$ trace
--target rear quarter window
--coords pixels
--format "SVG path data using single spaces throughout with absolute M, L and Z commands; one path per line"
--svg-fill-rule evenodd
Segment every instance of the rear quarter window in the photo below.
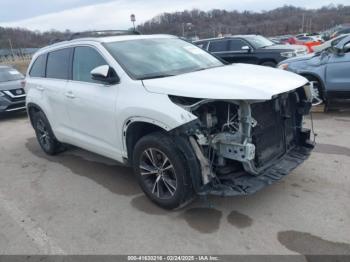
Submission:
M 37 57 L 32 66 L 30 70 L 29 75 L 32 77 L 45 77 L 46 61 L 47 55 L 45 54 Z
M 53 51 L 48 54 L 47 62 L 46 75 L 47 78 L 59 79 L 63 79 L 65 80 L 69 79 L 70 64 L 71 56 L 71 48 L 65 48 L 67 49 L 56 50 L 58 51 Z

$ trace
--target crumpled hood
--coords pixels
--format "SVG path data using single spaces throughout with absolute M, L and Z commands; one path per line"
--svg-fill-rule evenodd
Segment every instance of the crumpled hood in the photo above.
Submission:
M 170 77 L 146 80 L 142 81 L 145 87 L 149 92 L 171 95 L 196 98 L 217 99 L 248 100 L 269 100 L 275 95 L 293 90 L 304 85 L 308 82 L 305 78 L 290 72 L 282 70 L 267 67 L 245 64 L 234 64 L 205 70 L 188 73 Z

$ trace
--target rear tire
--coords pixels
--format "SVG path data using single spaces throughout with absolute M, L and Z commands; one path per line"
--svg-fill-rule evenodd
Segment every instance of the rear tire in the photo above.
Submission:
M 160 132 L 155 132 L 141 138 L 137 143 L 133 152 L 133 164 L 135 174 L 143 191 L 154 203 L 163 208 L 168 209 L 173 209 L 181 207 L 187 204 L 193 198 L 194 192 L 191 181 L 187 162 L 184 156 L 178 147 L 171 138 L 171 137 Z
M 55 138 L 48 120 L 43 112 L 39 111 L 34 114 L 33 119 L 33 124 L 38 142 L 44 152 L 49 155 L 54 155 L 65 150 L 62 144 Z

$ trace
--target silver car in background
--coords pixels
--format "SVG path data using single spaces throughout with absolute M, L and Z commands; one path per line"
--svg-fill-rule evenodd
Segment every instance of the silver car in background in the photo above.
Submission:
M 339 41 L 333 41 L 329 47 L 322 51 L 304 56 L 288 59 L 282 62 L 278 66 L 279 68 L 296 73 L 305 77 L 313 84 L 314 90 L 314 99 L 313 104 L 320 104 L 324 102 L 327 105 L 331 98 L 350 99 L 350 36 L 346 36 Z
M 24 76 L 19 72 L 15 69 L 9 66 L 0 66 L 0 114 L 8 112 L 18 111 L 25 110 L 25 99 L 26 95 L 24 89 Z

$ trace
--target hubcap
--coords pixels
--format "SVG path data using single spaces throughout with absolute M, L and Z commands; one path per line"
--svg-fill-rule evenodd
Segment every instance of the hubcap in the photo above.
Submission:
M 50 148 L 50 136 L 48 131 L 44 122 L 40 119 L 41 120 L 38 120 L 37 124 L 38 138 L 41 145 L 47 150 Z
M 168 199 L 173 197 L 176 191 L 177 185 L 177 179 L 176 175 L 175 170 L 172 163 L 165 153 L 158 149 L 152 148 L 148 148 L 141 154 L 140 165 L 139 165 L 141 177 L 145 183 L 150 192 L 158 198 L 163 199 Z
M 316 81 L 312 81 L 313 85 L 312 93 L 313 97 L 312 103 L 314 106 L 319 105 L 323 103 L 323 100 L 320 93 L 319 87 L 319 83 Z

